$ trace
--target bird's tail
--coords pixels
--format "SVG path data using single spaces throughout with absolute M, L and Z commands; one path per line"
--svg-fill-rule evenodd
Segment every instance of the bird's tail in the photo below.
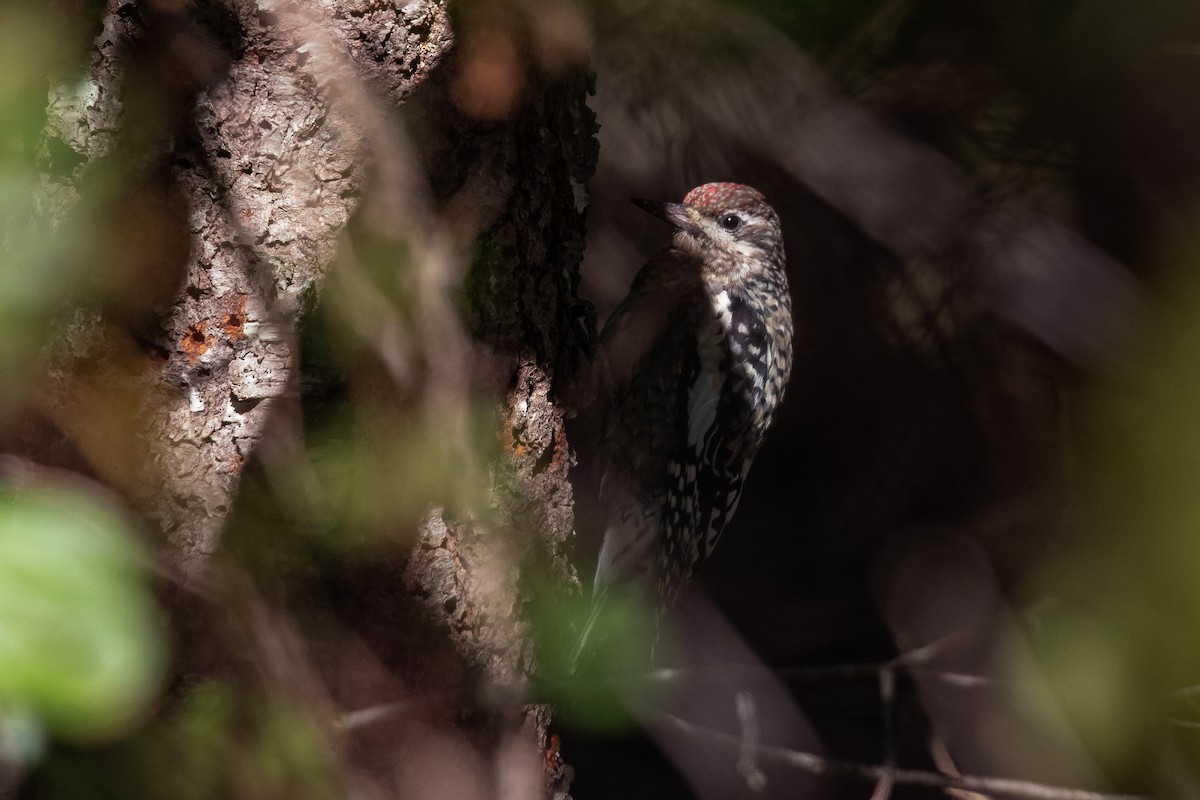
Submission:
M 617 672 L 643 670 L 654 661 L 661 629 L 664 605 L 652 603 L 645 594 L 630 587 L 604 587 L 594 597 L 587 619 L 569 656 L 568 675 L 581 676 L 590 671 Z
M 586 664 L 585 655 L 592 653 L 599 642 L 598 635 L 596 628 L 606 602 L 608 592 L 603 591 L 594 595 L 588 617 L 569 657 L 568 670 L 570 675 L 576 675 L 581 664 Z

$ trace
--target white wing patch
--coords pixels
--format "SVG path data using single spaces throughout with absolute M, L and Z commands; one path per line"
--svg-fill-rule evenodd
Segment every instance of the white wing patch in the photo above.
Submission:
M 700 373 L 690 389 L 688 401 L 688 446 L 694 463 L 706 474 L 702 484 L 694 481 L 690 488 L 696 501 L 694 513 L 689 515 L 694 534 L 691 538 L 693 544 L 692 563 L 711 554 L 723 529 L 735 510 L 740 493 L 743 475 L 740 466 L 728 463 L 731 455 L 716 418 L 729 377 L 727 367 L 730 360 L 735 368 L 744 366 L 744 356 L 733 347 L 746 336 L 748 329 L 743 321 L 739 331 L 734 330 L 733 302 L 727 290 L 713 295 L 713 322 L 703 330 L 700 339 Z M 700 497 L 706 498 L 706 508 L 699 507 Z
M 721 367 L 724 356 L 724 344 L 733 321 L 731 310 L 731 299 L 727 291 L 721 291 L 713 297 L 714 322 L 702 327 L 698 338 L 699 374 L 690 387 L 687 407 L 688 429 L 688 446 L 694 452 L 700 453 L 705 445 L 704 438 L 714 427 L 718 404 L 721 398 L 725 379 Z

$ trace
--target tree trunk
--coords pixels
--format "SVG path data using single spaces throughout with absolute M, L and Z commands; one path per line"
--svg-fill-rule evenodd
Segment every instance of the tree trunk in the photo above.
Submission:
M 248 612 L 233 628 L 253 643 L 262 673 L 324 722 L 345 727 L 360 756 L 347 759 L 347 778 L 390 792 L 423 768 L 395 750 L 431 725 L 457 768 L 476 763 L 479 779 L 516 780 L 536 794 L 564 790 L 562 764 L 547 734 L 548 713 L 514 692 L 535 663 L 518 589 L 524 566 L 535 564 L 563 589 L 577 586 L 567 557 L 573 526 L 569 447 L 560 397 L 579 348 L 574 311 L 588 179 L 597 157 L 582 54 L 558 43 L 531 57 L 522 48 L 532 22 L 515 8 L 499 28 L 484 8 L 466 7 L 453 27 L 445 2 L 135 2 L 110 0 L 85 76 L 62 79 L 52 90 L 42 152 L 68 154 L 71 168 L 48 174 L 40 205 L 64 230 L 87 220 L 98 225 L 92 279 L 76 281 L 75 306 L 60 318 L 47 391 L 27 418 L 48 421 L 9 437 L 30 458 L 84 471 L 123 493 L 153 530 L 181 607 L 211 619 Z M 300 519 L 326 484 L 286 481 L 310 465 L 304 437 L 313 386 L 356 393 L 422 442 L 436 442 L 457 481 L 424 494 L 407 471 L 373 476 L 382 493 L 402 494 L 421 514 L 389 520 L 388 542 L 403 545 L 381 560 L 355 555 L 346 571 L 359 607 L 380 618 L 348 621 L 342 634 L 314 638 L 291 604 L 301 590 L 251 587 L 223 537 L 232 521 L 240 539 L 255 534 L 242 511 L 248 464 Z M 328 676 L 357 669 L 381 669 L 405 697 L 424 697 L 443 711 L 388 726 L 390 742 L 359 731 L 346 715 L 389 700 Z M 223 625 L 205 622 L 180 645 L 175 667 L 188 685 L 213 676 L 212 662 L 198 653 L 239 645 L 219 642 Z M 308 342 L 341 352 L 333 376 L 304 374 Z M 265 547 L 292 548 L 298 529 L 283 524 Z M 307 320 L 333 318 L 338 343 L 316 341 L 326 329 Z M 489 701 L 477 694 L 480 680 L 507 690 Z M 492 426 L 479 449 L 480 416 Z

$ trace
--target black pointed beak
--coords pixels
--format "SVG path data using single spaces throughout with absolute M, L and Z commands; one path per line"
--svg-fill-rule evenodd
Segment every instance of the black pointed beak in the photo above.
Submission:
M 696 226 L 692 215 L 688 207 L 682 204 L 654 201 L 638 198 L 631 198 L 634 204 L 656 217 L 667 222 L 677 229 L 693 230 Z

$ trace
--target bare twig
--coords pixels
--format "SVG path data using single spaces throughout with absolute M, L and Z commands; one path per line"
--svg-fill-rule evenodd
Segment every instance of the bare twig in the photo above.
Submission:
M 412 713 L 418 706 L 429 702 L 430 698 L 424 698 L 419 701 L 408 700 L 379 704 L 343 713 L 335 721 L 335 728 L 343 733 L 366 727 L 376 723 L 391 719 L 402 714 Z
M 741 734 L 737 767 L 738 773 L 742 775 L 751 791 L 760 792 L 765 788 L 767 781 L 766 775 L 757 764 L 757 756 L 761 734 L 761 730 L 757 717 L 753 696 L 748 692 L 743 691 L 737 693 L 735 697 L 737 715 L 741 729 Z
M 791 684 L 817 684 L 860 681 L 877 678 L 881 670 L 888 669 L 894 671 L 901 669 L 911 675 L 923 675 L 958 689 L 974 689 L 989 688 L 998 685 L 997 679 L 987 676 L 925 669 L 919 665 L 905 667 L 892 661 L 875 663 L 849 664 L 824 667 L 800 668 L 785 668 L 772 670 L 773 675 Z M 720 664 L 710 664 L 680 668 L 657 668 L 646 673 L 638 673 L 632 680 L 670 684 L 685 677 L 692 678 L 710 673 L 721 678 L 744 671 L 757 672 L 762 668 L 758 665 Z
M 970 674 L 927 670 L 919 668 L 909 669 L 909 674 L 918 674 L 932 678 L 953 687 L 963 689 L 988 688 L 997 686 L 998 682 L 995 678 Z
M 830 759 L 815 754 L 760 743 L 756 748 L 758 758 L 790 765 L 813 774 L 841 776 L 879 783 L 889 770 L 896 785 L 921 786 L 946 790 L 963 790 L 1039 800 L 1149 800 L 1139 795 L 1111 794 L 1000 777 L 963 775 L 953 776 L 913 769 L 889 769 L 882 766 L 858 764 Z M 736 748 L 742 747 L 742 737 L 698 725 L 659 709 L 651 709 L 650 713 L 660 722 L 690 736 Z
M 1200 730 L 1200 722 L 1192 721 L 1176 718 L 1172 718 L 1169 720 L 1172 725 L 1189 729 L 1195 729 Z
M 932 659 L 943 652 L 958 639 L 960 634 L 951 633 L 923 646 L 881 662 L 837 665 L 821 667 L 788 668 L 773 670 L 773 674 L 788 682 L 816 684 L 843 681 L 877 679 L 881 672 L 902 670 L 911 673 L 921 673 L 959 688 L 976 688 L 994 685 L 996 681 L 990 677 L 930 670 L 924 668 Z M 723 677 L 743 670 L 756 671 L 761 669 L 760 665 L 720 664 L 706 664 L 683 667 L 670 667 L 658 668 L 636 676 L 634 680 L 667 683 L 710 672 Z
M 935 766 L 944 774 L 959 778 L 962 774 L 958 769 L 951 754 L 943 739 L 935 734 L 930 736 L 929 751 Z M 962 789 L 955 788 L 946 790 L 955 800 L 992 800 L 988 795 Z
M 896 759 L 894 713 L 895 687 L 896 676 L 892 667 L 884 667 L 879 670 L 879 689 L 881 706 L 884 752 L 884 762 L 881 774 L 872 793 L 870 800 L 889 800 L 895 781 Z

